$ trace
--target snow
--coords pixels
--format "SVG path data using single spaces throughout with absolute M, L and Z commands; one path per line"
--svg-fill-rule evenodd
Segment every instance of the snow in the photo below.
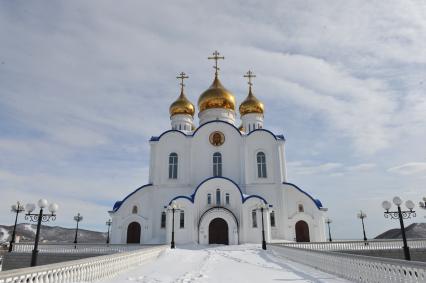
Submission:
M 325 282 L 329 283 L 350 282 L 337 277 L 274 255 L 271 251 L 262 251 L 258 245 L 239 245 L 237 246 L 189 246 L 179 247 L 174 250 L 168 249 L 157 259 L 147 263 L 120 275 L 105 282 L 124 283 L 134 282 L 149 283 L 172 282 L 274 282 L 280 281 L 291 282 Z
M 25 224 L 24 227 L 24 229 L 34 233 L 35 235 L 36 233 L 36 228 L 32 228 L 34 227 L 30 224 Z
M 2 243 L 8 241 L 9 237 L 9 232 L 5 229 L 4 228 L 0 228 L 0 243 Z

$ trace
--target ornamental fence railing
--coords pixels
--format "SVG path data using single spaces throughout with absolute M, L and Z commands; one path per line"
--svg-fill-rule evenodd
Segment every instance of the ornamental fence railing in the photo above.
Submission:
M 41 282 L 45 283 L 54 282 L 62 283 L 73 282 L 91 282 L 103 279 L 111 278 L 124 271 L 142 264 L 159 256 L 159 254 L 169 247 L 162 244 L 162 246 L 149 247 L 144 249 L 118 253 L 109 255 L 100 256 L 48 265 L 18 269 L 10 271 L 0 272 L 0 283 L 30 283 Z
M 270 244 L 268 247 L 275 255 L 289 259 L 318 269 L 356 282 L 410 282 L 426 282 L 426 263 L 392 259 L 388 259 L 335 252 L 319 250 L 310 250 L 275 244 Z
M 39 244 L 38 249 L 40 253 L 72 253 L 80 254 L 84 253 L 95 254 L 107 254 L 137 250 L 152 247 L 153 245 L 126 244 L 92 244 L 94 243 L 88 244 L 84 243 L 75 245 L 71 243 L 49 243 L 47 244 Z M 13 247 L 13 252 L 26 253 L 31 253 L 34 247 L 34 243 L 16 243 Z
M 322 242 L 289 242 L 275 243 L 273 244 L 288 247 L 299 248 L 304 249 L 324 251 L 351 251 L 374 250 L 384 250 L 401 249 L 403 244 L 402 239 L 390 240 L 379 240 L 357 241 L 344 241 Z M 408 240 L 408 244 L 409 248 L 414 249 L 426 249 L 426 239 L 412 239 Z

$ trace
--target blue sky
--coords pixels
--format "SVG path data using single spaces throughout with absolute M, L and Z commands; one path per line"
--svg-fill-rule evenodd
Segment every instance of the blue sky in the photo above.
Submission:
M 426 4 L 422 1 L 218 1 L 211 3 L 196 1 L 170 1 L 159 4 L 149 1 L 1 1 L 0 6 L 0 183 L 0 224 L 11 224 L 10 204 L 17 200 L 32 202 L 44 197 L 61 205 L 56 225 L 73 226 L 72 216 L 80 211 L 85 217 L 82 227 L 102 230 L 112 204 L 147 181 L 149 152 L 148 139 L 170 128 L 168 106 L 179 94 L 176 75 L 183 70 L 189 75 L 186 94 L 194 102 L 211 83 L 213 71 L 207 57 L 217 48 L 226 58 L 221 64 L 221 80 L 236 96 L 238 103 L 247 95 L 247 85 L 242 76 L 249 68 L 257 73 L 253 91 L 265 104 L 265 127 L 285 135 L 288 167 L 288 179 L 322 200 L 333 220 L 333 231 L 336 238 L 358 238 L 362 236 L 356 214 L 360 208 L 367 212 L 367 234 L 372 237 L 389 228 L 396 227 L 398 223 L 383 218 L 381 202 L 396 195 L 418 202 L 426 193 L 426 69 Z M 425 211 L 419 211 L 416 222 L 424 222 Z

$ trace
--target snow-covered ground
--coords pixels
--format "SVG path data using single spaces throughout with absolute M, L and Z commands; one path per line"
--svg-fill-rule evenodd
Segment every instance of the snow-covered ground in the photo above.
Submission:
M 263 251 L 256 245 L 240 245 L 238 246 L 189 246 L 179 247 L 174 250 L 169 249 L 161 255 L 158 259 L 128 271 L 114 278 L 104 282 L 118 283 L 123 282 L 138 282 L 147 283 L 170 282 L 231 282 L 235 283 L 240 282 L 307 282 L 325 282 L 329 283 L 346 282 L 350 282 L 340 278 L 282 258 L 275 255 L 270 251 Z

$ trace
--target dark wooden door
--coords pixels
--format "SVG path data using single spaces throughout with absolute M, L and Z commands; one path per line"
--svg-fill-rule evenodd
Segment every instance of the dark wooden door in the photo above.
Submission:
M 209 244 L 223 244 L 227 245 L 229 244 L 228 233 L 228 227 L 227 223 L 224 219 L 220 218 L 215 218 L 210 222 L 209 227 Z
M 308 224 L 304 221 L 298 221 L 295 226 L 296 234 L 296 242 L 310 242 L 309 229 L 309 228 Z
M 133 222 L 129 224 L 127 231 L 127 243 L 140 243 L 141 235 L 141 228 L 140 224 L 136 222 Z

